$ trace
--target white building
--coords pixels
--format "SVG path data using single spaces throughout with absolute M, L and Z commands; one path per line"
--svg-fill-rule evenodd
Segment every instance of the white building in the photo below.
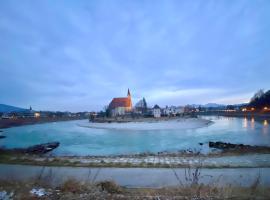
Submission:
M 126 108 L 124 107 L 116 107 L 113 109 L 111 109 L 111 114 L 112 116 L 116 116 L 125 115 L 126 111 Z
M 132 108 L 132 104 L 131 95 L 129 89 L 128 90 L 127 97 L 112 98 L 114 99 L 110 102 L 109 107 L 110 112 L 113 117 L 121 115 L 125 115 L 127 112 L 131 112 Z
M 153 114 L 155 118 L 160 118 L 161 116 L 161 110 L 159 106 L 157 105 L 156 104 L 153 108 Z
M 175 115 L 184 113 L 184 107 L 178 106 L 180 107 L 173 106 L 169 106 L 171 107 L 166 106 L 163 111 L 165 115 L 170 116 L 177 116 Z

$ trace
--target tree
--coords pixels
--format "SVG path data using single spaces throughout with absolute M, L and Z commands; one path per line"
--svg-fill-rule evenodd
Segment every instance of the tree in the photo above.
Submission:
M 261 98 L 264 94 L 264 93 L 263 89 L 261 89 L 257 91 L 251 99 L 250 102 L 252 102 L 256 100 L 257 99 Z
M 147 111 L 147 104 L 145 98 L 142 99 L 136 103 L 135 107 L 137 110 L 143 112 L 141 113 L 146 113 Z
M 147 111 L 147 104 L 145 98 L 143 96 L 143 113 L 146 113 Z
M 264 93 L 263 90 L 259 90 L 252 98 L 249 104 L 248 105 L 249 107 L 253 107 L 257 109 L 263 109 L 265 107 L 269 107 L 270 105 L 270 90 L 268 90 L 268 91 Z
M 233 105 L 227 105 L 226 108 L 228 110 L 234 110 L 235 108 L 235 106 Z
M 110 110 L 108 106 L 106 106 L 104 107 L 105 115 L 106 117 L 110 117 Z

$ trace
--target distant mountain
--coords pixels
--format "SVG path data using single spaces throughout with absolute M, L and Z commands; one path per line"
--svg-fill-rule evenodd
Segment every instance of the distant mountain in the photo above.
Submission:
M 189 106 L 196 108 L 202 107 L 203 108 L 215 108 L 222 107 L 226 107 L 226 105 L 219 104 L 213 103 L 208 103 L 203 105 L 201 104 L 192 104 Z
M 16 107 L 8 105 L 2 104 L 0 104 L 0 112 L 3 113 L 14 112 L 18 112 L 27 110 L 27 109 Z
M 201 106 L 207 108 L 212 107 L 213 108 L 222 107 L 226 107 L 226 105 L 219 104 L 213 103 L 208 103 L 204 105 Z

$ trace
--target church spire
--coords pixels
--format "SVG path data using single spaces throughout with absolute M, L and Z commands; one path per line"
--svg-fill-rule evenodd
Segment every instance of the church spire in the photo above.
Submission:
M 131 96 L 129 88 L 128 87 L 128 91 L 127 96 L 130 97 Z

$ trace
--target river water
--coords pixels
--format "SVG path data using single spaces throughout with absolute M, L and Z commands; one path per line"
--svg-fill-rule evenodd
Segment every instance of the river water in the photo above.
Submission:
M 226 117 L 208 116 L 202 118 L 211 120 L 215 122 L 202 128 L 193 129 L 171 130 L 146 130 L 142 131 L 134 130 L 122 130 L 98 129 L 83 127 L 79 125 L 88 124 L 88 120 L 70 121 L 49 123 L 23 126 L 4 129 L 2 134 L 8 136 L 0 141 L 0 146 L 8 148 L 21 147 L 26 147 L 37 144 L 55 141 L 60 141 L 60 146 L 52 152 L 56 155 L 104 155 L 131 154 L 145 152 L 152 152 L 169 151 L 174 152 L 179 150 L 194 149 L 202 148 L 198 143 L 207 143 L 210 141 L 219 141 L 235 143 L 240 143 L 254 145 L 265 145 L 270 146 L 270 134 L 269 121 L 265 120 L 257 121 L 252 118 L 238 118 Z

